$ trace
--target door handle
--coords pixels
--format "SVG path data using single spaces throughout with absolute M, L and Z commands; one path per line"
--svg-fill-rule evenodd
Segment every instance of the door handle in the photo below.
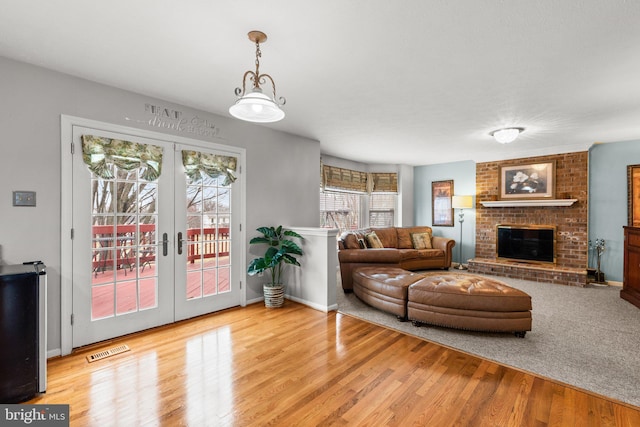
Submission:
M 182 253 L 182 241 L 183 243 L 182 236 L 182 232 L 178 232 L 177 239 L 177 243 L 178 243 L 177 247 L 177 251 L 178 255 L 181 255 Z
M 163 246 L 163 256 L 167 256 L 168 254 L 168 235 L 167 233 L 163 233 L 162 248 Z

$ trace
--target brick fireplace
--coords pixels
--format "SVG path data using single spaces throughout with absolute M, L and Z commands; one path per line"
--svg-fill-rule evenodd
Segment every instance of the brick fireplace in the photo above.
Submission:
M 469 271 L 538 281 L 580 286 L 586 286 L 588 257 L 588 152 L 577 152 L 557 155 L 536 157 L 497 162 L 477 163 L 476 168 L 476 258 L 469 261 Z M 556 167 L 555 188 L 556 199 L 577 199 L 571 206 L 546 206 L 484 207 L 481 202 L 497 201 L 499 197 L 498 183 L 500 166 L 536 163 L 543 163 L 555 160 Z M 538 264 L 501 260 L 496 259 L 496 228 L 497 224 L 545 225 L 556 225 L 556 264 Z

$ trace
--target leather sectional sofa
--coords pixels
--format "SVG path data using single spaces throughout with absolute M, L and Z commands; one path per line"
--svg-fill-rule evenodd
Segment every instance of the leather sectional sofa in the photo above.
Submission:
M 339 249 L 338 254 L 342 285 L 345 292 L 352 292 L 353 288 L 352 274 L 358 268 L 367 266 L 388 267 L 396 267 L 411 271 L 431 269 L 447 269 L 451 266 L 452 258 L 452 250 L 455 245 L 455 240 L 437 236 L 433 236 L 431 227 L 425 226 L 416 226 L 414 227 L 397 227 L 364 229 L 346 232 L 341 235 L 338 242 Z M 428 233 L 430 241 L 423 242 L 426 238 Z M 427 243 L 425 249 L 423 243 Z M 375 238 L 371 235 L 375 233 Z

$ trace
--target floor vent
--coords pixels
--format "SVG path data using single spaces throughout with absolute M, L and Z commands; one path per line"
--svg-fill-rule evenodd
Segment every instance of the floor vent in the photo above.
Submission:
M 92 362 L 103 359 L 125 352 L 129 351 L 131 349 L 125 344 L 106 350 L 101 351 L 87 356 L 88 362 Z

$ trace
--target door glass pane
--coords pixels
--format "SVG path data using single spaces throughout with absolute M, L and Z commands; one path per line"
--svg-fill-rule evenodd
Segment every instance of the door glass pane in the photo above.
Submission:
M 110 165 L 115 178 L 111 179 L 104 179 L 92 174 L 91 196 L 92 212 L 92 273 L 91 290 L 92 303 L 91 320 L 96 320 L 133 313 L 158 306 L 158 278 L 156 268 L 156 259 L 158 247 L 156 228 L 158 222 L 157 207 L 158 184 L 142 179 L 138 170 L 131 171 L 121 170 L 116 166 Z
M 231 209 L 231 185 L 224 185 L 224 177 L 214 178 L 205 175 L 195 178 L 187 176 L 186 181 L 187 202 L 186 209 L 187 213 L 186 226 L 187 274 L 186 299 L 202 298 L 230 291 L 229 280 L 229 261 Z

